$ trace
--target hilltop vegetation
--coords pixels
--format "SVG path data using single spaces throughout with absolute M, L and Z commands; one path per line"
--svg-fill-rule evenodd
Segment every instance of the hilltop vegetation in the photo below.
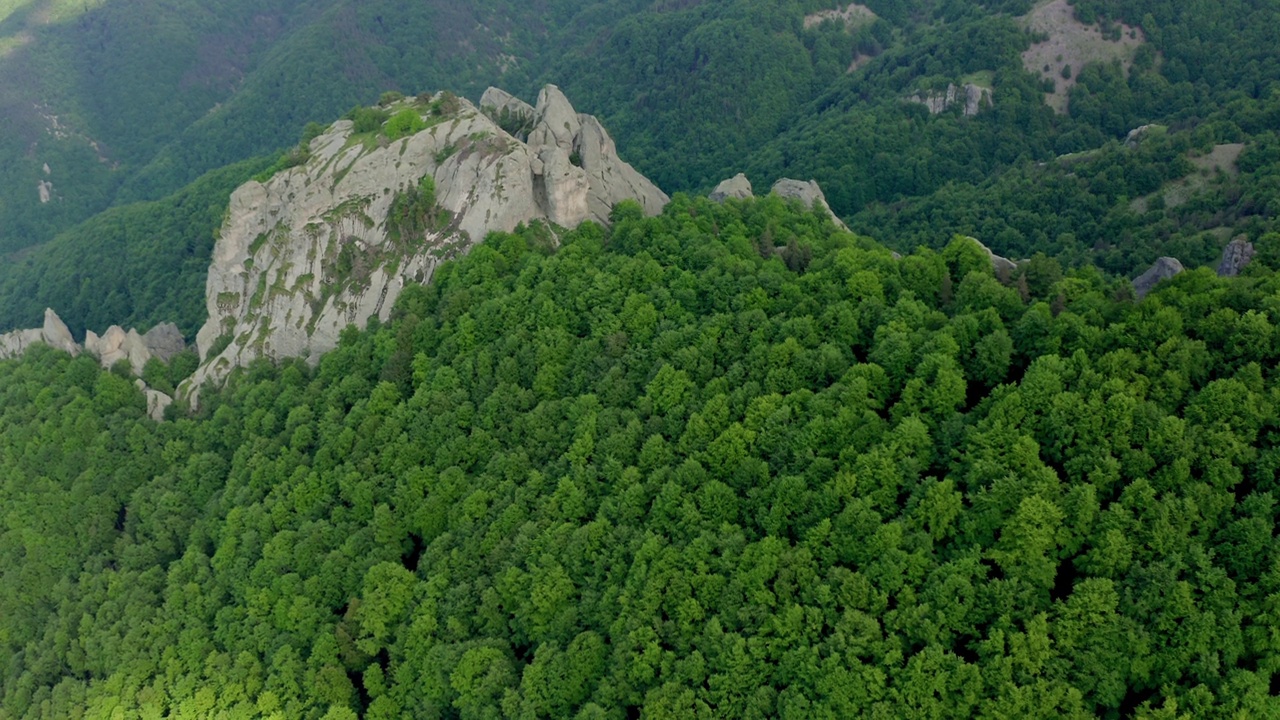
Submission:
M 1091 269 L 1032 276 L 1020 292 L 996 282 L 986 255 L 967 239 L 895 260 L 882 245 L 836 230 L 827 218 L 773 198 L 721 206 L 679 195 L 659 219 L 622 205 L 609 232 L 588 222 L 551 251 L 541 228 L 496 236 L 401 298 L 391 323 L 348 334 L 314 371 L 301 362 L 251 367 L 193 416 L 151 423 L 130 381 L 50 350 L 0 365 L 0 500 L 9 511 L 0 530 L 0 644 L 4 714 L 10 717 L 112 716 L 337 718 L 458 717 L 1221 717 L 1268 713 L 1280 660 L 1273 633 L 1280 568 L 1273 507 L 1280 464 L 1274 252 L 1232 281 L 1189 271 L 1135 304 Z

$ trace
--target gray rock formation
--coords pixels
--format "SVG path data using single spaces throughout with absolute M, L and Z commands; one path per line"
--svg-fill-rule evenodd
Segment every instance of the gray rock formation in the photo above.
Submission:
M 38 182 L 37 190 L 40 203 L 42 204 L 46 204 L 52 200 L 53 183 L 43 180 Z
M 784 198 L 793 198 L 798 200 L 807 207 L 819 206 L 829 214 L 836 225 L 842 229 L 849 230 L 843 222 L 830 208 L 821 189 L 816 181 L 803 181 L 787 178 L 782 178 L 775 182 L 771 189 L 771 193 Z
M 723 202 L 727 199 L 745 199 L 753 197 L 752 185 L 743 173 L 739 173 L 733 177 L 722 181 L 709 194 L 709 199 L 715 202 Z
M 494 87 L 488 87 L 480 99 L 480 109 L 492 117 L 500 117 L 503 111 L 514 117 L 526 117 L 532 120 L 536 114 L 535 108 L 522 100 L 501 89 Z
M 557 146 L 568 155 L 575 151 L 575 141 L 581 132 L 581 124 L 577 113 L 556 85 L 547 85 L 540 91 L 535 109 L 534 121 L 535 125 L 528 138 L 528 144 L 535 147 L 550 146 Z
M 993 270 L 998 278 L 1007 279 L 1017 268 L 1018 264 L 1014 261 L 996 254 L 982 242 L 970 236 L 966 236 L 977 244 L 989 257 L 992 265 Z
M 160 325 L 142 336 L 132 329 L 126 332 L 118 326 L 112 326 L 101 338 L 91 331 L 87 332 L 84 348 L 75 342 L 69 329 L 52 309 L 46 309 L 42 328 L 14 331 L 0 335 L 0 359 L 13 358 L 25 353 L 33 344 L 44 344 L 75 356 L 84 350 L 97 355 L 103 368 L 109 368 L 121 359 L 127 359 L 134 374 L 140 374 L 147 361 L 154 356 L 166 361 L 186 347 L 183 338 L 177 327 L 171 323 Z M 149 387 L 139 378 L 135 382 L 146 398 L 149 416 L 158 421 L 163 420 L 165 409 L 174 401 L 170 396 Z
M 959 104 L 963 107 L 963 116 L 970 117 L 976 115 L 981 109 L 984 102 L 990 104 L 993 92 L 991 88 L 972 84 L 966 84 L 962 86 L 948 84 L 945 90 L 918 92 L 907 98 L 908 101 L 924 105 L 931 114 L 939 114 L 950 108 Z
M 173 402 L 173 398 L 163 392 L 150 388 L 141 379 L 137 379 L 134 383 L 144 395 L 147 402 L 147 414 L 154 420 L 158 422 L 163 421 L 165 411 Z
M 1184 269 L 1180 261 L 1171 257 L 1159 257 L 1152 266 L 1138 277 L 1132 281 L 1137 297 L 1142 299 L 1147 294 L 1160 282 L 1181 273 Z
M 0 335 L 0 359 L 14 358 L 23 354 L 32 345 L 39 343 L 76 355 L 81 349 L 74 341 L 68 328 L 53 310 L 47 308 L 45 312 L 43 326 L 37 329 L 21 329 Z
M 594 116 L 578 114 L 580 131 L 574 142 L 574 148 L 592 191 L 587 195 L 589 211 L 593 218 L 606 218 L 614 205 L 625 199 L 637 200 L 647 215 L 658 215 L 669 200 L 668 196 L 631 166 L 618 158 L 615 144 L 602 125 Z
M 566 227 L 575 227 L 588 217 L 591 207 L 589 200 L 589 182 L 583 169 L 573 164 L 568 154 L 557 145 L 548 145 L 538 148 L 534 170 L 534 199 L 552 223 Z M 606 204 L 604 200 L 597 199 L 600 205 Z M 603 217 L 608 217 L 605 210 Z
M 1238 235 L 1224 249 L 1223 255 L 1217 267 L 1216 273 L 1222 277 L 1232 277 L 1238 275 L 1252 260 L 1256 253 L 1254 246 L 1245 235 Z
M 614 204 L 624 199 L 636 199 L 650 216 L 659 213 L 669 198 L 618 156 L 613 141 L 593 117 L 578 114 L 556 86 L 546 86 L 533 109 L 500 90 L 487 90 L 481 103 L 484 108 L 533 113 L 527 143 L 508 133 L 489 115 L 462 99 L 457 112 L 445 117 L 426 116 L 427 129 L 391 142 L 365 143 L 351 136 L 351 123 L 339 121 L 311 142 L 311 157 L 305 164 L 279 172 L 263 184 L 252 180 L 234 191 L 214 251 L 206 286 L 208 320 L 196 337 L 203 364 L 181 390 L 196 403 L 198 388 L 206 382 L 219 382 L 233 369 L 259 358 L 307 357 L 313 362 L 336 345 L 339 332 L 352 323 L 361 328 L 372 315 L 386 320 L 405 283 L 429 281 L 439 262 L 465 252 L 492 230 L 510 231 L 520 224 L 541 221 L 572 228 L 587 219 L 605 223 Z M 389 222 L 389 210 L 399 194 L 413 191 L 426 176 L 434 182 L 434 220 L 420 237 L 400 238 Z M 391 111 L 423 107 L 410 98 L 392 107 Z M 210 352 L 221 337 L 228 341 L 217 354 Z
M 134 328 L 126 331 L 119 326 L 112 325 L 101 337 L 90 331 L 86 331 L 85 350 L 97 355 L 103 367 L 109 368 L 122 359 L 127 359 L 134 374 L 139 376 L 152 354 L 142 336 Z

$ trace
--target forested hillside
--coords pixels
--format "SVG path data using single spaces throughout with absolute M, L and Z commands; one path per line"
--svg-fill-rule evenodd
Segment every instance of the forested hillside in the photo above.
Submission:
M 48 350 L 0 367 L 0 650 L 3 717 L 555 718 L 824 717 L 1269 717 L 1276 704 L 1280 570 L 1275 528 L 1280 287 L 1275 254 L 1262 253 L 1242 278 L 1187 271 L 1135 303 L 1125 281 L 1040 260 L 1008 287 L 994 278 L 987 254 L 966 238 L 896 259 L 881 244 L 837 230 L 825 216 L 772 198 L 721 205 L 680 195 L 658 219 L 620 205 L 610 231 L 588 223 L 552 245 L 544 227 L 497 235 L 401 298 L 390 323 L 347 335 L 317 366 L 259 364 L 203 398 L 200 413 L 154 424 L 128 378 Z
M 0 330 L 36 326 L 52 306 L 75 332 L 174 321 L 189 338 L 205 320 L 206 270 L 233 188 L 297 164 L 324 126 L 347 113 L 367 149 L 390 143 L 392 99 L 445 88 L 474 99 L 490 84 L 527 97 L 551 81 L 611 131 L 619 156 L 676 196 L 658 218 L 619 203 L 608 227 L 519 226 L 438 267 L 430 286 L 405 285 L 390 320 L 344 331 L 339 348 L 318 358 L 257 363 L 152 420 L 131 368 L 38 347 L 0 365 L 0 720 L 83 718 L 847 718 L 1272 718 L 1280 705 L 1280 383 L 1280 8 L 1251 0 L 874 0 L 852 5 L 813 0 L 423 0 L 92 0 L 0 0 Z M 824 212 L 769 196 L 716 203 L 700 195 L 741 170 L 762 192 L 781 176 L 818 180 L 847 233 Z M 144 387 L 172 394 L 197 361 L 193 352 L 143 368 Z M 1139 299 L 1130 280 L 1161 255 L 1188 267 Z M 1209 269 L 1238 236 L 1257 254 L 1237 278 Z M 1017 262 L 995 273 L 990 253 L 967 235 Z

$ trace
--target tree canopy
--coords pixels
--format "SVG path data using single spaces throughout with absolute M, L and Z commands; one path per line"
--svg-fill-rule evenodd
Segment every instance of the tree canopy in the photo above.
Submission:
M 543 227 L 493 235 L 465 257 L 442 266 L 431 286 L 406 288 L 390 322 L 350 331 L 317 365 L 258 363 L 202 397 L 201 410 L 155 424 L 130 379 L 45 348 L 0 365 L 0 689 L 4 717 L 576 718 L 751 717 L 1228 717 L 1269 715 L 1280 664 L 1275 486 L 1280 457 L 1277 368 L 1280 280 L 1265 259 L 1232 280 L 1194 269 L 1162 284 L 1142 301 L 1096 270 L 1053 268 L 1047 259 L 1002 283 L 970 239 L 896 258 L 882 244 L 837 229 L 824 214 L 773 198 L 721 204 L 678 194 L 660 218 L 621 204 L 608 231 L 589 223 L 551 243 Z

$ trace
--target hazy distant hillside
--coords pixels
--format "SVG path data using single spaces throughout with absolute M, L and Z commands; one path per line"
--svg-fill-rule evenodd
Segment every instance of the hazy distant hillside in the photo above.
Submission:
M 763 188 L 781 176 L 816 178 L 836 210 L 867 233 L 890 228 L 897 248 L 942 244 L 955 232 L 977 235 L 999 252 L 1023 258 L 1041 250 L 1069 264 L 1096 262 L 1112 273 L 1132 275 L 1157 255 L 1174 254 L 1191 264 L 1207 263 L 1234 234 L 1272 230 L 1279 71 L 1277 10 L 1241 1 L 1191 5 L 1164 0 L 1112 2 L 868 2 L 865 6 L 809 0 L 710 0 L 706 2 L 422 2 L 329 0 L 104 2 L 0 5 L 0 113 L 12 131 L 0 135 L 0 255 L 37 245 L 111 205 L 166 197 L 209 170 L 291 145 L 308 121 L 329 122 L 356 103 L 371 104 L 387 88 L 415 92 L 445 88 L 475 98 L 490 83 L 529 97 L 540 82 L 555 82 L 610 129 L 627 159 L 668 192 L 704 190 L 740 170 Z M 60 243 L 26 251 L 0 266 L 0 329 L 38 322 L 40 308 L 29 291 L 34 269 L 76 262 L 83 273 L 99 273 L 91 224 Z M 164 316 L 150 294 L 120 300 L 131 318 Z M 1139 153 L 1125 152 L 1128 132 L 1150 123 L 1163 127 Z M 1220 146 L 1238 147 L 1238 162 L 1195 164 Z M 44 286 L 42 302 L 85 306 L 82 299 Z M 208 236 L 160 238 L 179 247 L 209 247 Z M 72 310 L 68 321 L 78 326 L 93 319 Z

